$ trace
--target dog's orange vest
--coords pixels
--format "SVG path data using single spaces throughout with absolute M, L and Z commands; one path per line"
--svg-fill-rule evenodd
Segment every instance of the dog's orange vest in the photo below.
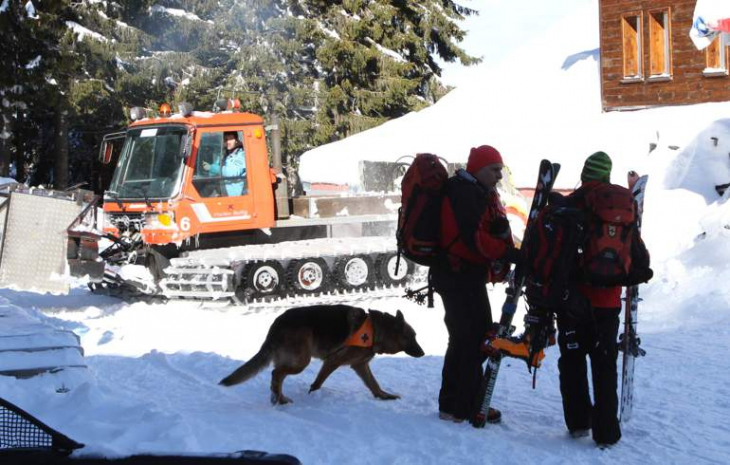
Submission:
M 370 316 L 367 316 L 365 320 L 358 330 L 354 333 L 348 339 L 345 343 L 346 346 L 366 347 L 367 348 L 372 347 L 373 343 L 373 329 L 372 322 Z

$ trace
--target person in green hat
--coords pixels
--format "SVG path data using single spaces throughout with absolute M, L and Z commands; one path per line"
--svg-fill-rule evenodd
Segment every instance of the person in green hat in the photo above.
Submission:
M 599 151 L 589 156 L 585 161 L 581 174 L 581 179 L 582 183 L 597 181 L 598 182 L 610 183 L 610 179 L 612 167 L 612 160 L 605 152 Z
M 583 281 L 577 281 L 575 285 L 585 299 L 579 299 L 582 304 L 582 311 L 574 309 L 558 312 L 558 342 L 560 350 L 558 365 L 565 422 L 571 437 L 576 438 L 587 436 L 592 432 L 593 439 L 602 448 L 615 444 L 622 437 L 617 414 L 618 405 L 617 384 L 617 348 L 616 343 L 619 327 L 619 316 L 621 308 L 621 286 L 595 287 Z M 581 174 L 582 185 L 568 197 L 573 204 L 587 211 L 585 198 L 591 191 L 610 182 L 612 165 L 611 159 L 605 152 L 599 151 L 586 158 Z M 592 403 L 589 390 L 588 373 L 586 357 L 590 359 L 594 398 Z

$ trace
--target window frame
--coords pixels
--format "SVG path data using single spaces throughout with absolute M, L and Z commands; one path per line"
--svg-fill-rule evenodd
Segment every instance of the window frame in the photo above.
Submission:
M 218 175 L 205 175 L 201 174 L 203 141 L 206 136 L 213 135 L 215 136 L 220 135 L 221 141 L 220 150 L 220 154 L 216 155 L 217 160 L 222 171 L 225 154 L 225 147 L 224 134 L 227 132 L 233 132 L 234 130 L 213 131 L 202 131 L 200 134 L 199 145 L 197 151 L 193 168 L 192 179 L 193 186 L 197 194 L 203 199 L 217 199 L 241 197 L 246 196 L 250 194 L 248 177 L 249 172 L 246 146 L 245 145 L 244 130 L 235 130 L 241 143 L 241 148 L 244 152 L 246 159 L 245 173 L 240 176 L 224 176 L 222 172 Z M 237 195 L 227 195 L 227 186 L 230 184 L 235 184 L 239 182 L 243 184 L 241 194 Z M 210 195 L 214 192 L 218 193 L 214 195 Z
M 648 13 L 649 54 L 648 78 L 653 81 L 660 80 L 670 80 L 673 74 L 672 61 L 672 34 L 671 7 L 666 7 L 649 10 Z M 658 24 L 661 28 L 659 34 L 661 34 L 661 51 L 654 47 L 656 34 L 656 28 Z M 655 59 L 660 54 L 662 55 L 663 69 L 660 73 L 655 70 Z M 657 14 L 662 14 L 662 22 L 657 21 Z
M 730 42 L 724 34 L 719 34 L 705 50 L 705 62 L 706 66 L 702 73 L 704 77 L 725 77 L 730 75 L 729 57 L 730 53 Z M 720 66 L 711 66 L 711 53 L 717 56 L 712 58 L 712 62 L 718 62 Z
M 620 18 L 621 26 L 622 65 L 622 82 L 628 83 L 633 82 L 639 82 L 644 80 L 643 51 L 643 32 L 644 28 L 643 23 L 643 11 L 633 11 L 631 12 L 623 13 Z M 627 73 L 627 66 L 630 60 L 627 54 L 627 28 L 630 28 L 633 32 L 635 47 L 633 51 L 636 71 L 634 74 Z M 635 19 L 636 30 L 630 24 L 628 18 Z

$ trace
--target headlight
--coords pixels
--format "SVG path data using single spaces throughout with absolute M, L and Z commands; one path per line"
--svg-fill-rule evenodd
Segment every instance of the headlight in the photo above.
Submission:
M 145 213 L 145 227 L 151 229 L 164 229 L 173 228 L 175 225 L 174 212 L 164 212 L 160 213 Z

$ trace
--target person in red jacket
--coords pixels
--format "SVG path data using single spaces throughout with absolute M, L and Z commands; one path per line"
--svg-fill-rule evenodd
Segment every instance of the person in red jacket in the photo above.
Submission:
M 448 252 L 442 265 L 431 267 L 431 278 L 435 290 L 441 297 L 445 311 L 444 319 L 449 337 L 442 373 L 442 381 L 439 397 L 439 418 L 459 422 L 471 419 L 476 412 L 476 398 L 481 381 L 483 356 L 481 346 L 492 321 L 492 317 L 486 287 L 487 282 L 502 281 L 509 266 L 508 260 L 516 255 L 508 220 L 496 187 L 502 176 L 503 162 L 500 153 L 492 146 L 485 145 L 471 149 L 466 170 L 460 170 L 447 181 L 446 192 L 441 211 L 441 247 Z M 497 409 L 490 409 L 487 420 L 493 423 L 500 422 L 501 414 Z
M 576 285 L 586 299 L 583 310 L 558 311 L 558 342 L 561 354 L 558 363 L 559 375 L 565 422 L 571 436 L 575 438 L 587 436 L 591 431 L 594 441 L 601 447 L 611 446 L 620 440 L 621 434 L 617 413 L 618 406 L 617 385 L 617 339 L 621 306 L 621 287 L 595 287 L 579 281 Z M 582 185 L 568 197 L 578 208 L 585 208 L 584 196 L 602 183 L 609 183 L 612 165 L 610 157 L 603 152 L 597 152 L 586 158 L 581 175 Z M 586 355 L 590 359 L 594 398 L 592 403 L 589 389 Z

